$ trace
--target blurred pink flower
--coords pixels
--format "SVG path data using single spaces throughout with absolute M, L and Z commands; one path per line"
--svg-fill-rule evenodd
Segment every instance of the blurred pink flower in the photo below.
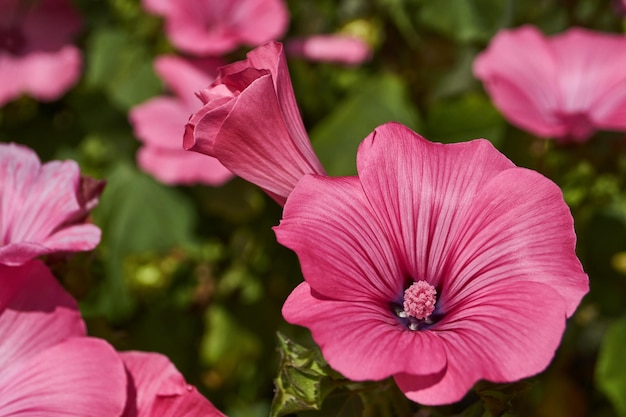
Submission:
M 363 40 L 354 36 L 338 35 L 316 35 L 304 38 L 292 39 L 286 42 L 285 48 L 288 55 L 302 57 L 314 61 L 324 61 L 350 65 L 355 65 L 363 63 L 371 58 L 372 51 L 369 45 Z
M 198 110 L 201 106 L 195 92 L 211 83 L 215 78 L 218 66 L 222 65 L 221 59 L 189 59 L 173 56 L 162 56 L 155 59 L 155 71 L 176 96 L 164 96 L 153 98 L 131 110 L 129 116 L 136 137 L 142 141 L 144 145 L 138 152 L 137 159 L 140 167 L 163 183 L 170 184 L 186 184 L 201 183 L 209 185 L 220 185 L 232 178 L 233 174 L 215 159 L 185 151 L 182 146 L 181 137 L 185 129 L 185 124 L 192 113 Z
M 286 321 L 309 328 L 330 366 L 353 380 L 378 380 L 391 376 L 408 398 L 420 403 L 435 405 L 459 401 L 476 381 L 510 382 L 541 372 L 550 362 L 564 332 L 566 318 L 571 316 L 588 288 L 588 279 L 576 255 L 573 220 L 558 186 L 536 172 L 517 167 L 485 140 L 446 145 L 429 142 L 402 125 L 391 123 L 379 127 L 362 142 L 357 155 L 358 177 L 332 178 L 307 174 L 289 195 L 280 225 L 275 228 L 279 242 L 297 252 L 305 280 L 290 295 L 282 308 Z
M 102 340 L 85 337 L 85 328 L 74 300 L 65 291 L 42 263 L 36 260 L 18 267 L 0 266 L 0 275 L 2 282 L 0 289 L 0 379 L 0 416 L 79 416 L 108 417 L 121 415 L 126 399 L 126 377 L 122 362 L 112 347 Z
M 519 28 L 499 32 L 485 51 L 478 56 L 474 64 L 474 74 L 484 82 L 485 87 L 497 107 L 512 123 L 538 136 L 555 138 L 564 141 L 584 142 L 598 129 L 626 130 L 626 38 L 622 35 L 601 33 L 579 28 L 573 28 L 562 34 L 546 38 L 534 26 L 524 26 Z
M 187 384 L 182 376 L 166 356 L 155 353 L 150 353 L 129 351 L 120 353 L 120 356 L 124 362 L 129 375 L 128 394 L 128 402 L 123 417 L 177 417 L 181 416 L 190 417 L 225 417 L 215 407 L 192 386 Z
M 308 173 L 325 174 L 323 169 L 313 150 L 299 113 L 281 43 L 271 42 L 249 52 L 246 59 L 221 68 L 217 80 L 207 88 L 199 92 L 198 96 L 205 104 L 201 109 L 192 115 L 186 128 L 184 139 L 184 147 L 216 158 L 235 174 L 261 187 L 281 205 L 302 176 Z
M 0 0 L 0 81 L 0 105 L 7 103 L 24 93 L 45 101 L 57 99 L 79 80 L 81 69 L 81 55 L 79 49 L 69 43 L 80 29 L 81 23 L 80 17 L 67 0 L 45 0 L 35 1 L 13 0 Z
M 9 265 L 19 265 L 41 255 L 57 252 L 70 252 L 92 250 L 100 241 L 100 230 L 96 225 L 84 223 L 89 211 L 96 205 L 104 184 L 81 177 L 78 165 L 73 161 L 51 161 L 42 165 L 36 154 L 30 149 L 23 145 L 0 143 L 0 264 Z
M 180 50 L 195 55 L 221 55 L 231 51 L 243 44 L 252 46 L 256 46 L 281 37 L 287 29 L 289 17 L 287 8 L 282 0 L 142 0 L 143 7 L 149 12 L 165 17 L 165 29 L 171 43 Z

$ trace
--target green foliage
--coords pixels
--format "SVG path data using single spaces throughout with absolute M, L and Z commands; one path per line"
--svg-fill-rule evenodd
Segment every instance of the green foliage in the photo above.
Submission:
M 390 75 L 383 74 L 376 77 L 372 77 L 361 81 L 358 88 L 344 100 L 336 105 L 332 113 L 323 120 L 312 130 L 310 135 L 317 155 L 327 171 L 331 175 L 352 175 L 356 173 L 356 151 L 360 142 L 379 125 L 391 121 L 396 121 L 404 124 L 414 129 L 418 129 L 420 122 L 419 114 L 407 99 L 406 87 L 400 78 Z
M 604 340 L 603 345 L 599 353 L 595 377 L 599 388 L 612 402 L 615 408 L 620 416 L 626 416 L 626 363 L 625 359 L 626 335 L 626 319 L 623 318 L 614 323 L 608 331 Z

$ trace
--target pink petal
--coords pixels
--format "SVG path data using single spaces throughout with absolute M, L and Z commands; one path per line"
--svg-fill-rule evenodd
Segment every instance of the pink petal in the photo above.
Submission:
M 173 150 L 183 150 L 181 137 L 184 133 L 185 128 L 185 124 L 193 110 L 188 107 L 179 99 L 168 97 L 156 97 L 145 102 L 131 109 L 129 115 L 129 119 L 134 131 L 135 136 L 147 145 Z
M 0 265 L 0 277 L 2 282 L 0 293 L 0 359 L 0 369 L 5 370 L 14 365 L 25 361 L 54 345 L 68 338 L 85 335 L 85 328 L 75 301 L 58 283 L 43 263 L 35 260 L 18 267 L 9 267 Z
M 42 242 L 47 249 L 48 253 L 53 252 L 65 252 L 88 251 L 92 250 L 99 244 L 101 236 L 101 232 L 99 228 L 92 224 L 80 224 L 66 227 L 52 234 Z
M 130 351 L 119 353 L 128 371 L 131 383 L 129 387 L 129 402 L 122 417 L 137 417 L 196 416 L 223 417 L 221 413 L 192 386 L 188 385 L 181 374 L 167 358 L 161 354 Z
M 126 400 L 126 377 L 122 363 L 113 348 L 102 340 L 84 337 L 68 339 L 40 352 L 25 362 L 10 364 L 0 375 L 0 414 L 6 416 L 21 416 L 38 417 L 61 416 L 76 417 L 81 416 L 108 417 L 121 415 Z
M 195 94 L 195 92 L 207 86 L 213 82 L 217 75 L 218 67 L 224 65 L 224 61 L 220 58 L 186 59 L 172 55 L 164 55 L 156 58 L 154 64 L 155 69 L 159 77 L 164 81 L 166 85 L 178 98 L 184 102 L 187 109 L 192 110 L 196 110 L 200 108 L 200 104 Z M 183 122 L 187 121 L 189 115 L 188 113 Z
M 41 0 L 23 9 L 29 10 L 25 13 L 20 26 L 24 33 L 27 39 L 29 53 L 34 51 L 51 52 L 57 51 L 61 48 L 70 43 L 80 30 L 82 25 L 82 20 L 80 15 L 69 0 Z
M 452 244 L 448 247 L 449 259 L 448 268 L 440 272 L 447 277 L 442 291 L 449 297 L 448 302 L 452 305 L 480 287 L 504 281 L 511 282 L 515 280 L 535 281 L 547 284 L 564 298 L 567 317 L 572 314 L 589 288 L 588 279 L 575 253 L 576 238 L 571 215 L 558 186 L 536 172 L 520 168 L 502 171 L 478 191 L 474 200 L 468 207 L 464 221 Z
M 290 39 L 286 45 L 286 51 L 288 55 L 295 56 L 299 56 L 312 61 L 321 61 L 334 62 L 349 65 L 357 65 L 363 63 L 371 58 L 372 51 L 368 44 L 363 40 L 357 37 L 341 35 L 316 35 L 305 38 L 295 39 Z
M 398 264 L 398 257 L 373 213 L 356 177 L 332 178 L 312 176 L 305 176 L 288 199 L 280 225 L 274 228 L 279 242 L 297 253 L 305 279 L 319 294 L 338 300 L 351 300 L 368 301 L 373 299 L 384 300 L 391 303 L 402 297 L 406 275 Z
M 218 1 L 180 0 L 176 2 L 170 2 L 167 7 L 149 2 L 152 10 L 165 15 L 166 23 L 166 30 L 171 41 L 178 49 L 196 55 L 222 55 L 231 51 L 241 44 L 256 46 L 281 36 L 287 28 L 288 20 L 287 10 L 282 0 L 241 0 L 236 3 L 226 3 Z
M 142 170 L 149 173 L 161 182 L 165 184 L 204 184 L 214 186 L 220 186 L 235 176 L 216 159 L 211 157 L 183 150 L 175 150 L 164 148 L 149 146 L 144 146 L 139 151 L 137 157 L 138 163 Z
M 436 333 L 444 343 L 448 361 L 447 370 L 440 381 L 424 381 L 420 375 L 412 375 L 406 371 L 394 376 L 400 389 L 412 400 L 424 405 L 440 405 L 460 401 L 475 382 L 481 379 L 497 382 L 512 382 L 541 372 L 549 365 L 565 328 L 565 308 L 562 297 L 548 285 L 534 282 L 502 282 L 486 285 L 467 296 L 455 310 L 448 312 L 444 320 L 436 325 Z
M 311 290 L 309 284 L 305 282 L 299 285 L 290 295 L 283 306 L 283 315 L 288 322 L 304 326 L 310 329 L 314 339 L 321 349 L 325 358 L 333 368 L 351 380 L 378 380 L 402 372 L 425 375 L 440 373 L 446 366 L 446 352 L 441 340 L 436 333 L 425 331 L 410 331 L 400 323 L 386 303 L 365 300 L 339 301 L 319 296 Z
M 483 140 L 446 145 L 429 142 L 406 127 L 395 123 L 389 123 L 379 127 L 363 141 L 358 151 L 357 164 L 360 179 L 367 198 L 393 245 L 399 248 L 398 260 L 408 272 L 408 276 L 416 280 L 425 280 L 438 288 L 449 269 L 448 254 L 451 246 L 458 237 L 468 212 L 462 208 L 469 208 L 477 192 L 494 176 L 503 170 L 511 169 L 515 165 L 495 149 L 489 142 Z

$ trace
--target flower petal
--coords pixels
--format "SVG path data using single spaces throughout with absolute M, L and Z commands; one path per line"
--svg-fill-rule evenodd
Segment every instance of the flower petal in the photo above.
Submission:
M 398 264 L 398 256 L 373 213 L 356 177 L 331 178 L 311 175 L 303 178 L 288 199 L 280 225 L 274 228 L 278 242 L 297 252 L 305 280 L 316 292 L 337 300 L 371 300 L 395 302 L 402 297 L 406 276 Z
M 424 405 L 440 405 L 459 401 L 479 378 L 495 382 L 510 382 L 536 374 L 544 370 L 553 358 L 565 328 L 565 305 L 562 297 L 548 285 L 535 282 L 500 282 L 482 288 L 469 295 L 437 325 L 435 332 L 445 343 L 448 365 L 444 378 L 429 386 L 421 376 L 404 372 L 395 376 L 399 388 L 412 400 Z
M 32 261 L 19 267 L 0 266 L 0 341 L 0 369 L 5 370 L 14 365 L 29 359 L 40 352 L 70 337 L 85 335 L 85 328 L 75 301 L 58 283 L 44 264 L 39 261 Z
M 286 300 L 282 312 L 288 322 L 309 328 L 315 341 L 320 347 L 325 358 L 332 368 L 353 380 L 379 380 L 401 372 L 424 375 L 437 374 L 446 367 L 446 354 L 444 346 L 436 333 L 425 331 L 410 331 L 399 322 L 388 304 L 366 300 L 362 301 L 338 301 L 326 298 L 314 293 L 306 282 L 299 285 Z
M 477 192 L 488 180 L 499 172 L 515 166 L 485 140 L 445 145 L 429 142 L 406 127 L 395 123 L 389 123 L 379 127 L 363 141 L 358 151 L 357 162 L 359 177 L 376 216 L 384 226 L 385 231 L 398 249 L 400 262 L 413 280 L 426 280 L 437 288 L 446 273 L 447 252 L 454 242 L 467 213 L 464 208 L 470 206 Z
M 126 394 L 126 377 L 122 363 L 114 349 L 103 340 L 85 337 L 73 337 L 42 351 L 26 362 L 10 364 L 0 375 L 0 416 L 19 416 L 46 417 L 50 416 L 75 417 L 85 416 L 108 417 L 121 415 L 125 404 Z

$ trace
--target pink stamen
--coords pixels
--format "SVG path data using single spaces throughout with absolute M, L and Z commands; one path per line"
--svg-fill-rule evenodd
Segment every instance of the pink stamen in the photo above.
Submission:
M 432 314 L 435 308 L 436 298 L 436 289 L 426 281 L 421 280 L 415 282 L 405 290 L 403 306 L 405 312 L 410 316 L 414 317 L 419 320 L 425 319 Z

